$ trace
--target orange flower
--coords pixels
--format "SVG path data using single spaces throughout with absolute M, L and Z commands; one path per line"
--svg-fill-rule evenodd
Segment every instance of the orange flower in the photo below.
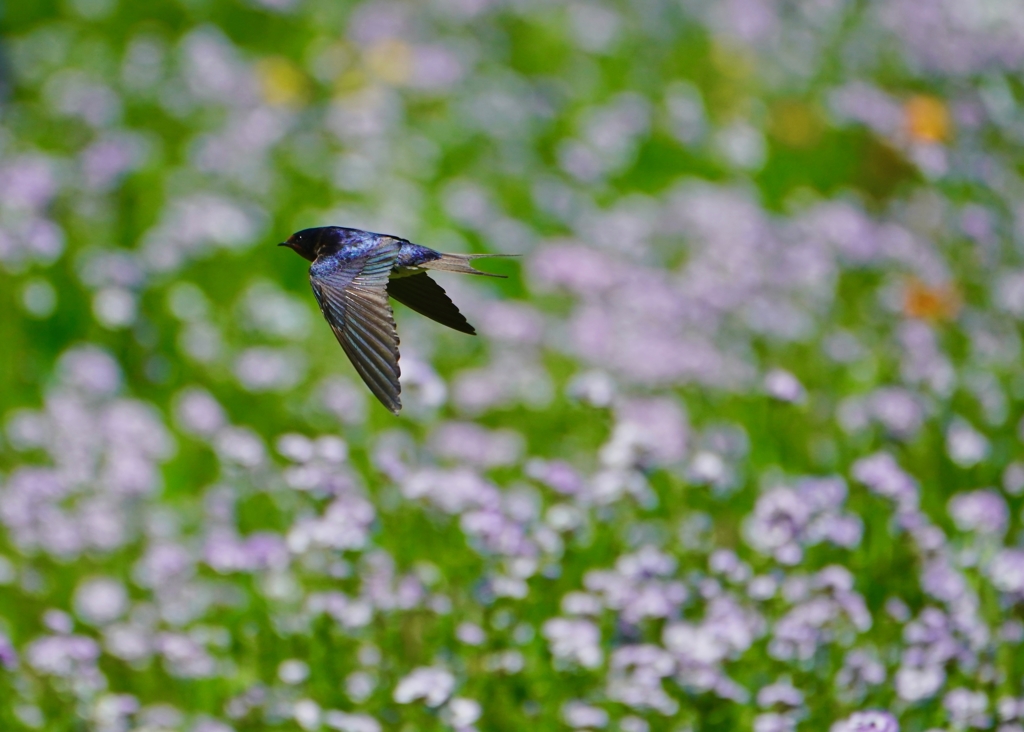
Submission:
M 936 321 L 946 321 L 954 319 L 961 309 L 962 301 L 959 291 L 954 284 L 931 286 L 916 278 L 910 278 L 906 284 L 903 307 L 904 314 L 913 318 Z
M 907 130 L 910 136 L 916 141 L 928 143 L 936 143 L 946 141 L 952 137 L 952 126 L 948 108 L 942 100 L 932 96 L 918 95 L 908 99 L 904 106 L 904 111 Z

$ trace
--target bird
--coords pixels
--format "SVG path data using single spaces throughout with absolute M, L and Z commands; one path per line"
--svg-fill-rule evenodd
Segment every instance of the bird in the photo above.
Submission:
M 428 270 L 494 277 L 505 277 L 476 269 L 471 262 L 483 258 L 513 256 L 500 254 L 460 254 L 442 253 L 400 237 L 338 226 L 325 226 L 300 230 L 281 243 L 312 263 L 309 269 L 310 284 L 321 311 L 345 353 L 368 388 L 389 411 L 397 416 L 402 408 L 399 357 L 399 341 L 389 297 L 432 320 L 468 335 L 477 334 L 440 285 L 427 275 Z

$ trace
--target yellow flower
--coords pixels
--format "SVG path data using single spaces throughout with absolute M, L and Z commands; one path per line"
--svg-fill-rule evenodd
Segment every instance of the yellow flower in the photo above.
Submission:
M 408 82 L 412 73 L 413 61 L 413 52 L 409 45 L 400 39 L 386 39 L 375 44 L 366 51 L 366 64 L 369 71 L 381 80 L 392 85 L 401 85 Z
M 814 108 L 805 103 L 795 100 L 784 100 L 773 105 L 770 112 L 769 131 L 772 136 L 787 146 L 795 148 L 806 148 L 813 147 L 820 139 L 823 125 L 820 117 Z
M 281 57 L 270 57 L 262 59 L 257 63 L 256 68 L 263 96 L 267 103 L 274 105 L 293 106 L 301 105 L 306 99 L 308 95 L 308 87 L 307 80 L 299 68 L 289 60 Z

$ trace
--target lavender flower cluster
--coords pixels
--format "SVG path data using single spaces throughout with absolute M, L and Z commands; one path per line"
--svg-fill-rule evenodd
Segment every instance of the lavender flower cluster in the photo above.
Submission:
M 871 732 L 1024 731 L 1024 439 L 1021 322 L 1024 317 L 1023 5 L 1003 0 L 766 0 L 599 2 L 588 0 L 366 0 L 348 5 L 310 0 L 159 0 L 151 18 L 116 0 L 68 0 L 59 11 L 13 10 L 2 43 L 0 118 L 0 289 L 6 357 L 0 363 L 0 724 L 5 729 L 218 732 L 269 728 L 355 732 L 425 729 L 717 730 Z M 443 280 L 482 336 L 470 341 L 400 309 L 404 414 L 397 422 L 369 399 L 317 314 L 300 261 L 271 247 L 296 229 L 327 223 L 391 232 L 445 251 L 479 249 L 524 255 L 503 283 Z

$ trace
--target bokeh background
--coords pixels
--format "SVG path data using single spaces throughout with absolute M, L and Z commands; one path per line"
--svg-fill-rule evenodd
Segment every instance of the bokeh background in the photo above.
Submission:
M 1024 593 L 1021 320 L 1024 316 L 1024 6 L 1017 0 L 151 0 L 11 0 L 3 15 L 0 124 L 0 720 L 3 730 L 523 730 L 719 731 L 1024 729 Z M 522 254 L 487 264 L 507 280 L 437 276 L 482 335 L 470 339 L 397 307 L 406 410 L 396 419 L 369 397 L 315 308 L 302 259 L 274 246 L 298 228 L 335 223 L 401 235 L 440 250 Z

